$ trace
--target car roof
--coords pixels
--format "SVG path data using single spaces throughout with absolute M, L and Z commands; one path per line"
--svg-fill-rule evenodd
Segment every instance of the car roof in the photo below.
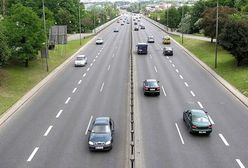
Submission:
M 109 123 L 110 117 L 97 117 L 95 120 L 95 124 L 102 125 L 108 125 Z
M 146 79 L 147 82 L 157 82 L 157 80 L 155 79 Z
M 166 47 L 163 49 L 168 50 L 172 50 L 172 47 Z
M 147 45 L 147 43 L 139 43 L 136 45 Z
M 77 57 L 85 57 L 85 55 L 77 55 Z
M 190 110 L 192 114 L 192 115 L 197 114 L 205 114 L 207 113 L 203 110 L 199 109 L 192 109 Z

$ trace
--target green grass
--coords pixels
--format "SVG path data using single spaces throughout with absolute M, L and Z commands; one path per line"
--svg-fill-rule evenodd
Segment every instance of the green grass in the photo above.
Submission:
M 79 39 L 74 41 L 69 41 L 66 46 L 59 45 L 53 50 L 49 51 L 49 57 L 48 62 L 49 68 L 49 72 L 46 72 L 45 59 L 42 60 L 39 55 L 37 60 L 31 61 L 28 68 L 26 68 L 22 65 L 10 66 L 0 69 L 0 115 L 8 109 L 26 93 L 53 70 L 57 67 L 80 48 Z M 87 38 L 82 40 L 82 45 L 88 42 L 92 38 Z
M 211 43 L 206 41 L 196 40 L 194 39 L 184 38 L 184 47 L 188 49 L 190 51 L 222 77 L 235 87 L 242 93 L 247 97 L 248 97 L 248 65 L 245 65 L 238 67 L 236 61 L 234 57 L 220 46 L 218 48 L 218 55 L 217 68 L 214 68 L 215 50 L 215 43 Z M 181 43 L 181 37 L 177 36 L 172 36 L 177 42 Z

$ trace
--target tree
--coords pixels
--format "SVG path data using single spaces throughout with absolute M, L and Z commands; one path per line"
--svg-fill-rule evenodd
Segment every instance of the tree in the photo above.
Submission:
M 174 29 L 178 28 L 179 22 L 180 24 L 181 18 L 180 11 L 174 7 L 172 7 L 168 9 L 168 14 L 169 12 L 168 17 L 169 17 L 168 26 L 169 27 L 173 29 Z
M 229 20 L 226 22 L 223 30 L 221 34 L 220 35 L 219 42 L 223 47 L 231 52 L 236 59 L 237 61 L 237 66 L 240 66 L 243 60 L 248 60 L 248 24 L 247 19 L 248 21 L 248 16 L 234 15 L 235 16 L 231 16 Z
M 206 10 L 203 14 L 202 25 L 202 27 L 204 31 L 204 35 L 209 37 L 211 38 L 211 42 L 213 42 L 213 38 L 215 37 L 216 31 L 216 7 L 214 8 L 210 8 Z M 222 30 L 225 23 L 228 19 L 228 15 L 233 14 L 236 12 L 237 12 L 234 8 L 224 7 L 219 7 L 219 16 L 218 23 L 219 21 L 218 28 L 218 29 L 221 34 L 221 30 Z
M 10 49 L 7 42 L 7 38 L 4 33 L 4 28 L 1 21 L 0 22 L 0 67 L 5 64 L 6 64 L 10 56 Z
M 28 7 L 24 7 L 23 5 L 19 3 L 12 6 L 10 10 L 10 15 L 5 18 L 4 23 L 5 28 L 6 26 L 6 30 L 8 37 L 8 42 L 9 46 L 11 46 L 12 53 L 11 58 L 19 61 L 24 63 L 27 68 L 30 60 L 34 59 L 38 55 L 38 51 L 42 48 L 44 41 L 44 32 L 42 28 L 42 22 L 37 15 L 32 9 Z
M 179 25 L 179 31 L 185 33 L 190 33 L 191 29 L 190 30 L 190 25 L 191 15 L 190 14 L 186 14 L 184 18 L 182 20 Z

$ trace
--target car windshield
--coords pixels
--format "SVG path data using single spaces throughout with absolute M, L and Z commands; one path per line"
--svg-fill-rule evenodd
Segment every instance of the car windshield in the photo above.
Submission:
M 194 122 L 198 122 L 205 123 L 209 122 L 207 115 L 203 113 L 194 113 L 192 116 L 192 121 Z
M 77 57 L 76 60 L 84 60 L 84 57 Z
M 92 130 L 93 133 L 110 133 L 110 129 L 109 125 L 95 125 Z
M 148 84 L 147 85 L 150 87 L 158 87 L 158 83 L 155 81 L 150 81 L 146 83 Z

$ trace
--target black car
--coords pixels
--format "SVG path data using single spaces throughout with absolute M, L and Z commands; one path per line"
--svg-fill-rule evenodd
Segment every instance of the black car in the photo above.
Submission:
M 93 123 L 92 125 L 92 129 L 88 131 L 90 132 L 88 139 L 88 146 L 90 151 L 94 151 L 99 150 L 101 151 L 106 150 L 111 150 L 112 148 L 113 138 L 114 128 L 114 124 L 113 120 L 109 117 L 97 117 Z
M 163 51 L 163 55 L 166 56 L 173 56 L 173 51 L 172 47 L 164 47 Z
M 134 28 L 134 31 L 138 31 L 139 29 L 138 25 L 137 27 L 136 25 Z
M 146 79 L 143 83 L 143 87 L 144 95 L 151 94 L 161 95 L 160 94 L 160 90 L 159 81 L 158 81 L 155 79 Z
M 148 52 L 148 44 L 146 43 L 139 43 L 135 46 L 137 46 L 137 54 L 147 54 Z
M 114 32 L 119 32 L 119 30 L 120 29 L 116 28 L 115 27 Z
M 208 113 L 204 111 L 199 109 L 192 109 L 183 112 L 183 120 L 188 128 L 190 133 L 194 133 L 205 134 L 209 135 L 212 131 L 212 125 L 209 118 L 207 114 Z
M 140 29 L 145 29 L 145 26 L 144 25 L 140 25 Z

